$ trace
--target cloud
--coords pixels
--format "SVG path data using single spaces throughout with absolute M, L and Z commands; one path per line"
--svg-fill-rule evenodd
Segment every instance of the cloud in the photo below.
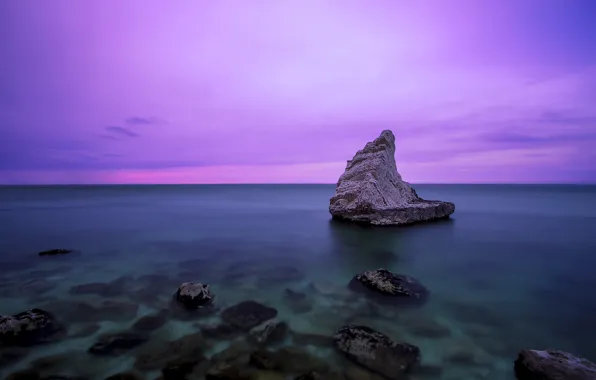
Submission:
M 105 128 L 108 132 L 111 132 L 117 135 L 125 137 L 137 137 L 140 135 L 139 134 L 127 128 L 122 127 L 118 126 L 109 126 Z
M 146 125 L 157 124 L 161 122 L 159 119 L 151 117 L 145 117 L 133 116 L 126 119 L 125 118 L 125 123 L 132 126 L 141 125 Z

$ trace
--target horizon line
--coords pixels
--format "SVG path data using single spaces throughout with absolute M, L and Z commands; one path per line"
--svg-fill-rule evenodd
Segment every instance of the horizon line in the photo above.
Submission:
M 6 184 L 0 184 L 0 187 L 36 187 L 51 186 L 55 187 L 66 186 L 152 186 L 226 186 L 267 185 L 278 186 L 283 185 L 298 186 L 327 185 L 336 185 L 337 183 L 326 182 L 298 183 L 289 183 L 285 182 L 275 183 L 271 182 L 267 183 L 250 183 L 245 183 L 50 183 L 28 184 L 24 183 Z M 592 185 L 596 185 L 596 182 L 407 182 L 411 185 L 532 185 L 536 186 L 545 185 L 576 185 L 581 186 Z

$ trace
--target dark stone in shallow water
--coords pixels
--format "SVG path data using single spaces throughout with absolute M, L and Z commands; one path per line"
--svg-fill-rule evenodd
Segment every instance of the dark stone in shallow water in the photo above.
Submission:
M 417 280 L 411 277 L 403 275 L 395 274 L 383 268 L 375 270 L 369 270 L 355 276 L 350 282 L 348 286 L 351 290 L 358 292 L 363 292 L 369 295 L 376 296 L 376 300 L 402 304 L 421 304 L 425 303 L 429 295 L 429 290 Z
M 50 250 L 42 251 L 37 254 L 40 256 L 47 256 L 60 255 L 69 254 L 75 252 L 74 250 L 68 249 L 52 249 Z
M 88 352 L 93 355 L 117 355 L 141 345 L 148 341 L 148 335 L 130 332 L 122 332 L 120 333 L 102 335 L 95 344 L 88 349 Z
M 243 330 L 248 330 L 264 322 L 277 316 L 277 310 L 271 307 L 266 306 L 255 301 L 249 300 L 251 301 L 245 301 L 225 309 L 221 314 L 222 319 L 229 324 Z
M 519 354 L 514 364 L 514 368 L 516 376 L 519 380 L 592 380 L 596 379 L 596 364 L 586 359 L 578 357 L 566 352 L 554 350 L 544 350 L 546 351 L 524 349 Z
M 312 310 L 313 306 L 306 293 L 298 292 L 288 288 L 284 290 L 284 302 L 294 313 L 299 314 L 306 313 Z
M 251 333 L 248 337 L 249 341 L 253 342 L 259 345 L 263 345 L 279 343 L 283 341 L 287 336 L 289 331 L 289 327 L 287 323 L 283 322 L 268 322 L 263 328 L 255 331 L 251 331 Z
M 186 282 L 181 284 L 176 293 L 175 297 L 179 304 L 188 310 L 194 310 L 208 308 L 212 307 L 214 299 L 214 295 L 210 292 L 210 286 L 206 284 L 202 284 L 198 282 Z
M 150 344 L 144 347 L 141 354 L 137 356 L 134 366 L 137 369 L 144 371 L 154 370 L 166 368 L 170 364 L 178 360 L 184 361 L 188 358 L 194 360 L 199 358 L 203 358 L 203 350 L 207 347 L 204 339 L 201 333 L 194 333 L 164 344 L 152 345 Z
M 148 332 L 156 330 L 162 327 L 167 321 L 167 313 L 163 311 L 158 313 L 150 315 L 145 316 L 141 318 L 134 323 L 132 327 L 133 330 L 143 332 Z
M 0 344 L 8 346 L 30 346 L 55 340 L 61 337 L 65 334 L 65 329 L 56 319 L 53 315 L 48 312 L 41 309 L 31 309 L 12 316 L 0 316 Z
M 341 352 L 345 354 L 347 358 L 373 371 L 383 375 L 390 379 L 399 380 L 404 379 L 406 375 L 413 367 L 419 363 L 420 357 L 420 351 L 418 347 L 407 343 L 401 343 L 395 342 L 387 336 L 366 326 L 352 326 L 341 327 L 334 336 L 334 343 L 336 348 Z

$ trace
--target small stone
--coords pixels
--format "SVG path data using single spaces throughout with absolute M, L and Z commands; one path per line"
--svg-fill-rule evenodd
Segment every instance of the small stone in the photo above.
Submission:
M 209 285 L 203 284 L 196 282 L 186 282 L 181 284 L 175 295 L 177 301 L 188 310 L 195 310 L 201 308 L 206 308 L 212 305 L 215 297 L 211 294 Z
M 221 314 L 221 318 L 229 324 L 245 331 L 249 330 L 270 319 L 272 319 L 277 316 L 277 310 L 254 301 L 245 301 L 225 309 Z

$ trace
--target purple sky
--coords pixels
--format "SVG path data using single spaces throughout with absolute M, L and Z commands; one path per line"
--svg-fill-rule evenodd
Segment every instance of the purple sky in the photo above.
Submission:
M 334 183 L 356 151 L 386 128 L 396 134 L 398 170 L 410 182 L 596 182 L 596 0 L 373 0 L 202 0 L 46 0 L 0 1 L 0 183 L 196 183 L 289 182 Z

